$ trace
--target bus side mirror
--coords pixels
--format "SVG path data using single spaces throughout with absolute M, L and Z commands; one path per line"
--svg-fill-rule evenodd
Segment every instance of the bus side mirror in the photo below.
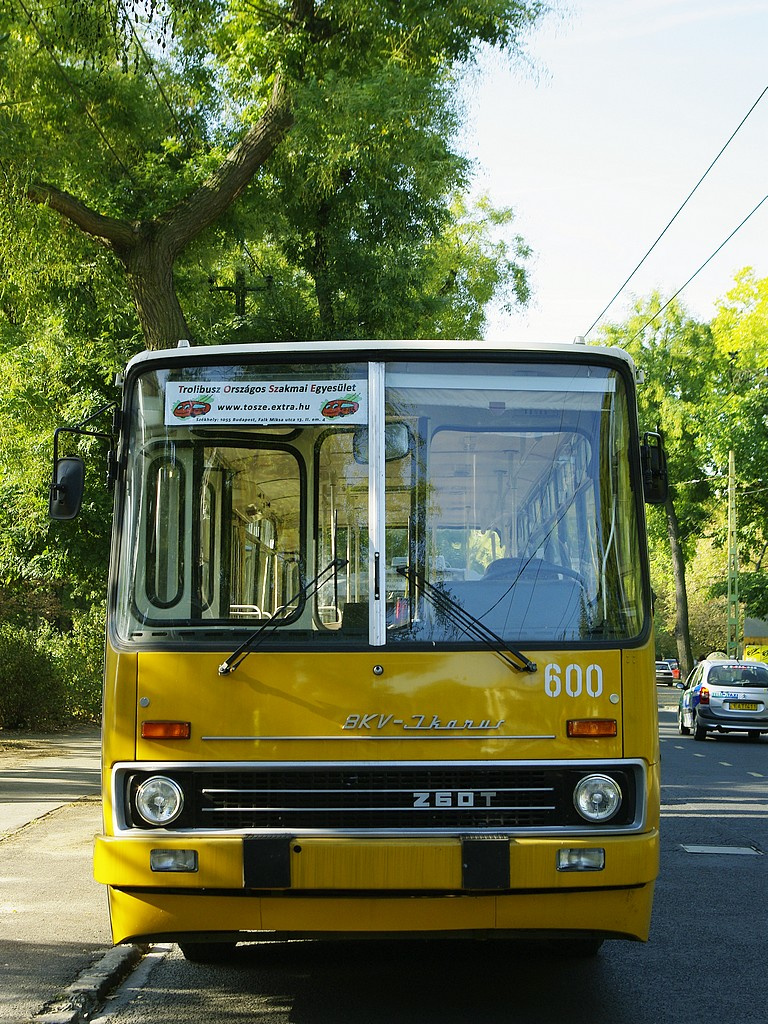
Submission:
M 644 496 L 646 503 L 655 505 L 662 504 L 667 500 L 669 488 L 668 483 L 667 463 L 662 432 L 645 432 L 640 448 L 643 485 Z
M 68 456 L 56 460 L 54 467 L 54 477 L 50 486 L 49 505 L 49 517 L 54 520 L 69 520 L 75 518 L 79 513 L 82 501 L 84 489 L 85 465 L 83 459 L 78 456 Z

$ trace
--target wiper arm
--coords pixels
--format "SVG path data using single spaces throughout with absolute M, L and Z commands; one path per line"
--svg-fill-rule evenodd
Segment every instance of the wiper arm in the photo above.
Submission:
M 470 613 L 443 590 L 430 583 L 420 572 L 399 566 L 396 571 L 411 583 L 417 583 L 425 597 L 435 609 L 448 617 L 468 635 L 474 637 L 482 642 L 518 672 L 537 672 L 537 666 L 520 651 L 510 645 L 478 618 Z M 519 661 L 512 660 L 507 654 L 511 655 Z
M 348 559 L 335 558 L 327 566 L 280 607 L 247 638 L 218 668 L 218 674 L 223 676 L 232 673 L 259 644 L 269 630 L 274 629 L 282 613 L 298 600 L 303 601 L 314 594 L 325 583 L 329 582 L 330 578 L 329 573 L 334 573 L 348 564 Z

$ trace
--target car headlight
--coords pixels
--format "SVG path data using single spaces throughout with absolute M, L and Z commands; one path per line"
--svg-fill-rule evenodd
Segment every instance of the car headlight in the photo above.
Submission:
M 605 775 L 590 775 L 581 779 L 575 787 L 573 800 L 576 810 L 588 822 L 603 822 L 608 820 L 616 814 L 621 806 L 622 800 L 621 788 L 613 778 Z
M 184 796 L 180 785 L 172 779 L 162 776 L 154 776 L 147 779 L 138 786 L 135 796 L 135 805 L 138 812 L 148 824 L 160 826 L 169 824 L 178 818 L 184 807 Z

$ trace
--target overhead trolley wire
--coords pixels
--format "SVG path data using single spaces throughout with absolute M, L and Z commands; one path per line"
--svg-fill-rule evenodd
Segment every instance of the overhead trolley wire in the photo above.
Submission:
M 703 182 L 730 144 L 768 90 L 767 85 L 759 95 L 713 160 L 664 228 L 639 262 L 584 334 L 586 338 L 612 305 L 653 251 Z M 724 242 L 682 287 L 673 298 L 687 285 L 739 229 L 757 209 L 757 206 Z
M 709 263 L 747 222 L 768 199 L 768 195 L 765 195 L 757 204 L 717 248 L 686 281 L 635 334 L 631 340 L 637 338 L 674 300 Z

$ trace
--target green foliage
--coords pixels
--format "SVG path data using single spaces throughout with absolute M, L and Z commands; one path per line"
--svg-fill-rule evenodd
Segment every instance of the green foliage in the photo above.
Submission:
M 758 280 L 747 268 L 737 275 L 734 286 L 720 303 L 711 325 L 695 324 L 675 302 L 654 319 L 662 304 L 658 294 L 638 306 L 627 324 L 607 329 L 606 338 L 629 349 L 646 374 L 646 384 L 640 391 L 640 415 L 646 429 L 659 424 L 665 432 L 674 505 L 680 525 L 680 539 L 685 552 L 690 636 L 694 654 L 724 648 L 726 631 L 727 557 L 726 549 L 728 452 L 735 453 L 737 482 L 737 531 L 742 569 L 739 580 L 740 599 L 747 615 L 768 618 L 768 574 L 763 566 L 768 545 L 768 513 L 765 468 L 768 463 L 768 279 Z M 656 623 L 658 643 L 667 649 L 673 637 L 676 608 L 668 550 L 667 523 L 662 509 L 649 512 L 649 538 L 653 559 L 654 588 L 658 594 Z
M 445 277 L 431 271 L 435 247 L 450 245 L 454 203 L 468 188 L 469 166 L 452 145 L 460 118 L 454 104 L 454 76 L 486 44 L 519 56 L 527 33 L 548 9 L 540 0 L 482 0 L 470 6 L 458 0 L 370 3 L 359 0 L 327 0 L 307 4 L 277 0 L 258 5 L 227 2 L 78 0 L 0 13 L 0 153 L 0 253 L 10 292 L 34 292 L 42 282 L 79 288 L 122 264 L 148 345 L 173 344 L 190 323 L 208 340 L 242 340 L 246 324 L 210 317 L 207 278 L 219 278 L 244 248 L 267 251 L 275 289 L 265 317 L 281 326 L 280 338 L 458 335 L 463 326 L 475 337 L 483 324 L 479 309 L 494 290 L 522 302 L 526 293 L 523 245 L 515 238 L 495 262 L 486 248 L 481 272 L 463 261 Z M 250 151 L 240 149 L 256 126 L 267 143 L 277 95 L 290 104 L 290 134 L 276 152 L 269 143 L 252 167 L 250 187 L 225 190 L 223 173 Z M 208 195 L 213 227 L 188 251 L 199 229 L 180 222 L 187 200 Z M 92 237 L 86 242 L 47 209 L 50 204 Z M 173 236 L 161 253 L 151 253 L 149 243 L 171 227 Z M 113 296 L 125 314 L 126 294 Z
M 638 396 L 641 430 L 659 429 L 664 433 L 671 493 L 664 505 L 649 509 L 647 517 L 649 546 L 652 552 L 669 549 L 671 590 L 661 586 L 659 593 L 657 626 L 664 641 L 674 633 L 675 648 L 684 671 L 689 670 L 692 659 L 690 620 L 685 580 L 686 565 L 693 556 L 696 541 L 709 520 L 711 508 L 709 483 L 713 475 L 710 433 L 705 427 L 710 409 L 710 393 L 718 362 L 708 326 L 692 319 L 680 304 L 673 302 L 665 304 L 657 293 L 638 304 L 626 324 L 605 328 L 604 339 L 629 350 L 645 377 Z
M 0 503 L 3 509 L 0 533 L 0 617 L 35 626 L 40 616 L 64 626 L 77 608 L 85 609 L 104 598 L 111 520 L 111 498 L 101 483 L 105 474 L 105 445 L 91 438 L 78 442 L 64 434 L 61 455 L 78 451 L 87 461 L 87 495 L 81 518 L 77 522 L 53 524 L 48 520 L 48 491 L 52 470 L 52 437 L 56 426 L 78 423 L 118 395 L 111 382 L 117 365 L 123 365 L 116 353 L 118 339 L 95 336 L 87 341 L 76 333 L 80 311 L 72 316 L 63 302 L 55 310 L 52 305 L 27 308 L 17 324 L 0 318 L 0 370 L 4 383 L 4 399 L 0 412 Z M 98 326 L 98 318 L 92 314 L 91 325 Z
M 100 722 L 104 640 L 104 609 L 96 609 L 76 619 L 72 629 L 64 632 L 55 629 L 46 623 L 35 630 L 8 622 L 0 623 L 0 729 L 12 730 L 27 729 L 45 730 L 57 728 L 68 722 Z
M 763 619 L 768 619 L 768 573 L 764 570 L 756 570 L 749 572 L 740 572 L 738 578 L 738 592 L 740 601 L 745 607 L 747 616 Z M 727 595 L 727 580 L 719 579 L 712 585 L 712 594 L 716 597 L 723 597 Z
M 718 596 L 718 590 L 725 568 L 725 552 L 704 537 L 698 541 L 686 566 L 686 583 L 690 642 L 694 660 L 700 655 L 723 648 L 726 642 L 727 624 L 727 608 L 724 596 Z M 655 633 L 656 653 L 658 657 L 677 656 L 677 642 L 675 634 L 675 623 L 677 612 L 671 560 L 668 546 L 660 542 L 651 542 L 651 576 L 655 599 Z
M 540 0 L 483 0 L 470 6 L 458 0 L 369 3 L 358 0 L 246 3 L 180 0 L 75 0 L 45 4 L 4 6 L 0 11 L 0 362 L 4 385 L 0 430 L 0 619 L 23 640 L 18 656 L 46 686 L 34 698 L 39 726 L 60 716 L 90 720 L 98 717 L 104 605 L 112 500 L 102 486 L 105 453 L 100 442 L 64 436 L 63 453 L 79 453 L 87 460 L 86 499 L 78 521 L 52 524 L 46 518 L 53 429 L 81 421 L 117 396 L 112 377 L 149 337 L 138 293 L 154 283 L 137 245 L 162 233 L 188 199 L 205 191 L 271 106 L 278 83 L 290 99 L 292 126 L 287 140 L 194 240 L 160 253 L 160 276 L 180 305 L 197 341 L 212 342 L 401 337 L 479 338 L 491 297 L 523 304 L 528 296 L 526 243 L 511 232 L 512 214 L 483 201 L 470 211 L 465 203 L 471 168 L 453 145 L 461 114 L 454 104 L 454 76 L 487 44 L 518 55 L 528 30 L 546 10 Z M 235 312 L 229 285 L 243 271 L 250 287 L 244 314 Z M 107 224 L 122 226 L 119 242 L 107 237 Z M 169 295 L 149 290 L 161 307 Z M 54 192 L 69 205 L 55 207 Z
M 727 468 L 729 451 L 733 450 L 736 464 L 738 530 L 741 564 L 744 569 L 761 570 L 768 537 L 768 506 L 765 499 L 768 488 L 766 469 L 768 465 L 768 279 L 757 280 L 751 270 L 745 269 L 736 278 L 734 287 L 720 304 L 712 325 L 713 337 L 723 369 L 719 381 L 719 409 L 712 418 L 711 431 L 719 465 Z M 765 580 L 758 575 L 752 582 L 745 578 L 744 595 L 749 614 L 762 616 L 768 602 L 765 593 Z
M 678 302 L 671 302 L 659 316 L 663 303 L 660 295 L 655 293 L 638 304 L 626 324 L 608 327 L 604 333 L 605 341 L 626 348 L 643 371 L 645 379 L 637 394 L 642 431 L 661 428 L 664 434 L 672 496 L 680 528 L 680 538 L 687 556 L 692 555 L 696 540 L 711 515 L 713 493 L 719 468 L 713 461 L 711 412 L 714 384 L 724 365 L 714 345 L 709 326 L 693 319 Z M 662 543 L 666 543 L 667 524 L 664 508 L 648 509 L 650 535 Z
M 4 623 L 0 625 L 0 729 L 48 729 L 60 726 L 65 718 L 65 692 L 62 680 L 50 655 L 38 642 L 38 638 L 29 630 Z
M 36 635 L 38 644 L 48 651 L 64 690 L 64 713 L 67 721 L 99 722 L 101 717 L 102 682 L 104 665 L 105 617 L 103 606 L 95 606 L 86 613 L 75 618 L 71 630 L 57 631 L 47 624 L 42 625 Z

